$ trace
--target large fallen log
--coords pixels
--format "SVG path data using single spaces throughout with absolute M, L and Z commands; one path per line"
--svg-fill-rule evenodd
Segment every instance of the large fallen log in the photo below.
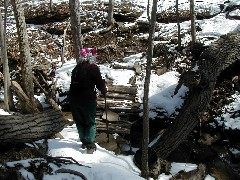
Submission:
M 66 120 L 61 112 L 57 110 L 51 109 L 52 110 L 48 110 L 37 113 L 31 114 L 8 115 L 0 115 L 0 143 L 15 142 L 31 142 L 42 139 L 51 137 L 62 130 L 63 129 L 66 122 Z
M 234 32 L 223 36 L 217 41 L 215 42 L 201 54 L 200 58 L 198 62 L 198 72 L 200 75 L 200 79 L 198 83 L 194 87 L 190 88 L 189 93 L 179 114 L 174 121 L 163 134 L 158 140 L 149 150 L 149 168 L 156 169 L 157 159 L 166 159 L 170 153 L 174 151 L 187 137 L 198 124 L 205 111 L 206 111 L 211 100 L 212 94 L 218 77 L 222 71 L 235 62 L 240 60 L 240 32 Z M 141 148 L 134 157 L 135 164 L 141 169 Z

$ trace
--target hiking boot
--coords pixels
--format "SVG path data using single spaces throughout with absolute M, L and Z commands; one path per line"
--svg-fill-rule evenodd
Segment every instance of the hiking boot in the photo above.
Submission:
M 91 148 L 87 149 L 87 154 L 93 154 L 96 150 L 96 148 Z
M 89 144 L 86 145 L 87 149 L 87 153 L 89 154 L 93 154 L 96 150 L 96 145 L 93 143 Z
M 82 142 L 81 148 L 84 149 L 86 149 L 86 144 L 87 146 L 86 142 Z

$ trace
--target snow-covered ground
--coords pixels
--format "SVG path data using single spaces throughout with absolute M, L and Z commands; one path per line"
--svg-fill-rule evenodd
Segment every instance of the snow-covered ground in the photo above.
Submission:
M 129 179 L 133 180 L 142 179 L 140 176 L 140 170 L 133 164 L 133 156 L 127 156 L 117 155 L 101 147 L 97 143 L 97 151 L 92 155 L 86 154 L 84 150 L 80 149 L 81 142 L 79 142 L 77 131 L 75 125 L 65 128 L 61 133 L 65 139 L 49 139 L 49 155 L 54 156 L 72 157 L 77 161 L 85 166 L 71 165 L 72 164 L 62 165 L 62 168 L 70 169 L 78 171 L 85 175 L 90 180 L 122 180 Z M 172 71 L 159 76 L 153 73 L 152 72 L 151 79 L 149 97 L 150 111 L 158 107 L 165 109 L 169 116 L 176 111 L 174 110 L 182 106 L 184 94 L 188 91 L 187 87 L 181 87 L 181 88 L 176 96 L 172 97 L 173 93 L 178 81 L 179 73 Z M 209 43 L 206 37 L 215 37 L 214 41 L 222 35 L 232 31 L 240 31 L 240 21 L 226 19 L 224 14 L 222 13 L 212 18 L 203 20 L 197 20 L 197 22 L 202 29 L 197 35 L 198 39 L 206 44 Z M 230 127 L 234 129 L 240 129 L 240 117 L 235 118 L 231 118 L 228 112 L 231 111 L 240 110 L 240 95 L 237 91 L 234 97 L 236 100 L 223 109 L 223 114 L 219 121 L 224 121 L 226 127 Z M 111 69 L 108 64 L 99 66 L 103 75 L 114 79 L 114 83 L 120 85 L 126 85 L 134 73 L 130 70 L 117 70 Z M 58 85 L 62 87 L 62 89 L 68 90 L 70 83 L 70 79 L 71 71 L 76 64 L 75 60 L 73 59 L 64 64 L 61 68 L 57 69 L 56 74 Z M 54 173 L 59 167 L 53 164 L 49 164 L 53 169 L 53 174 L 44 176 L 43 179 L 47 180 L 80 179 L 80 178 L 74 175 L 61 173 Z M 214 13 L 219 11 L 219 4 L 223 4 L 225 0 L 206 0 L 196 3 L 196 9 L 200 9 L 202 7 L 209 7 Z M 166 36 L 170 37 L 177 32 L 177 27 L 176 23 L 170 23 L 168 24 L 158 24 L 162 27 L 160 32 L 156 32 L 156 36 Z M 196 168 L 197 164 L 177 163 L 172 162 L 171 174 L 173 175 L 182 170 L 188 171 Z M 141 59 L 141 51 L 140 54 L 133 55 L 125 58 L 125 63 L 129 66 L 133 66 L 135 61 L 146 61 L 146 59 Z M 159 11 L 166 10 L 175 5 L 175 1 L 171 0 L 167 0 L 159 2 Z M 144 81 L 140 78 L 136 83 L 138 86 L 138 94 L 141 102 L 143 98 L 143 89 Z M 32 159 L 13 162 L 8 162 L 7 165 L 9 166 L 20 163 L 27 167 Z M 22 175 L 27 179 L 33 180 L 34 179 L 33 175 L 22 168 L 21 171 Z M 182 32 L 187 32 L 190 28 L 190 21 L 181 23 Z M 188 9 L 189 5 L 188 0 L 179 0 L 180 8 L 183 9 Z M 147 7 L 147 1 L 143 0 L 135 0 L 131 2 Z M 172 175 L 161 174 L 158 179 L 161 180 L 169 179 Z M 190 40 L 190 36 L 186 34 L 183 39 L 183 43 L 188 43 Z M 138 19 L 142 20 L 146 19 L 146 12 Z M 44 102 L 44 96 L 36 96 L 40 101 Z M 230 3 L 240 4 L 240 0 L 233 0 Z M 149 115 L 153 118 L 157 115 L 151 111 Z M 0 114 L 9 114 L 1 109 L 0 109 Z M 215 179 L 208 175 L 205 179 Z M 240 14 L 239 9 L 232 13 Z M 56 97 L 61 101 L 61 97 Z M 57 1 L 58 2 L 66 1 L 67 0 Z M 60 61 L 60 57 L 56 61 Z M 115 2 L 121 2 L 120 0 Z

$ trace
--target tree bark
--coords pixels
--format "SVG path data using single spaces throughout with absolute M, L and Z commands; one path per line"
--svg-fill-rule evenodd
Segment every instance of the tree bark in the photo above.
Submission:
M 149 159 L 151 162 L 152 167 L 154 167 L 154 163 L 156 163 L 157 157 L 162 159 L 166 159 L 171 152 L 172 152 L 183 142 L 196 126 L 199 122 L 203 114 L 206 110 L 211 100 L 212 94 L 218 77 L 222 71 L 235 62 L 240 60 L 240 32 L 234 32 L 223 36 L 217 41 L 213 44 L 201 54 L 200 59 L 197 65 L 199 66 L 199 72 L 201 76 L 201 80 L 196 86 L 189 90 L 189 93 L 179 114 L 173 122 L 158 140 L 150 149 L 151 151 Z M 134 160 L 138 167 L 141 161 L 141 153 L 140 151 L 135 154 Z
M 191 30 L 192 42 L 190 43 L 194 44 L 196 41 L 196 29 L 195 18 L 196 20 L 195 9 L 194 0 L 190 0 L 190 9 L 191 23 Z
M 206 110 L 211 100 L 213 90 L 214 90 L 217 79 L 221 72 L 236 61 L 240 59 L 240 38 L 239 33 L 235 32 L 221 37 L 218 41 L 214 43 L 206 50 L 202 53 L 201 58 L 198 64 L 201 75 L 201 80 L 199 84 L 194 88 L 190 90 L 189 94 L 186 99 L 181 111 L 170 127 L 166 130 L 162 136 L 152 148 L 157 152 L 158 156 L 164 159 L 176 148 L 182 143 L 196 126 L 199 122 L 203 114 Z
M 10 75 L 9 70 L 8 59 L 6 56 L 6 62 L 5 62 L 6 64 L 4 68 L 4 72 L 7 73 L 6 77 L 4 77 L 8 79 L 6 80 L 5 84 L 7 84 L 7 87 L 6 88 L 4 87 L 5 88 L 4 93 L 4 95 L 6 90 L 7 95 L 5 95 L 8 99 L 9 110 L 14 111 L 16 109 L 14 103 L 13 98 L 13 94 L 10 88 L 11 83 L 10 80 Z M 6 42 L 2 42 L 5 44 L 6 52 L 5 51 L 6 55 L 7 57 L 7 46 L 6 37 L 7 21 L 7 12 L 8 14 L 7 10 L 10 2 L 9 0 L 5 0 L 4 3 L 4 24 L 3 22 L 4 26 L 4 41 Z
M 46 99 L 46 102 L 50 104 L 54 109 L 58 110 L 62 111 L 61 110 L 58 105 L 55 101 L 54 99 L 55 99 L 52 94 L 56 94 L 57 93 L 52 93 L 52 91 L 48 92 L 42 87 L 36 78 L 36 77 L 33 76 L 34 81 L 36 85 L 40 88 L 45 95 Z
M 63 37 L 62 43 L 63 42 L 62 50 L 61 54 L 61 58 L 62 66 L 65 62 L 64 57 L 65 56 L 65 52 L 66 38 L 67 31 L 69 27 L 70 23 L 69 22 L 64 30 Z
M 35 113 L 40 111 L 41 107 L 36 106 L 32 104 L 28 97 L 25 93 L 21 87 L 16 81 L 12 81 L 11 86 L 11 88 L 16 95 L 19 99 L 19 101 L 21 105 L 21 111 L 24 113 L 30 113 L 35 112 Z M 34 104 L 36 104 L 35 102 Z
M 38 107 L 35 103 L 34 92 L 33 75 L 32 71 L 31 58 L 30 48 L 28 38 L 24 13 L 24 8 L 23 10 L 22 4 L 20 0 L 11 0 L 11 3 L 13 7 L 14 15 L 16 20 L 16 24 L 18 35 L 19 46 L 21 63 L 21 83 L 23 91 L 25 92 L 29 99 L 29 100 L 30 101 L 25 103 L 29 103 L 33 106 Z M 35 112 L 39 112 L 37 111 L 32 111 Z
M 79 4 L 79 0 L 69 0 L 70 20 L 71 18 L 71 30 L 73 42 L 74 50 L 76 61 L 78 64 L 80 61 L 80 51 L 82 47 L 81 30 L 80 15 Z
M 113 24 L 114 24 L 113 14 L 114 4 L 114 0 L 109 0 L 108 16 L 108 24 L 109 26 Z
M 51 109 L 51 110 L 44 111 L 39 113 L 23 115 L 22 114 L 18 115 L 0 115 L 0 143 L 15 142 L 31 142 L 42 139 L 47 138 L 48 138 L 61 131 L 64 127 L 66 121 L 61 112 L 56 110 Z
M 142 151 L 142 169 L 141 176 L 147 179 L 148 179 L 149 175 L 148 158 L 148 153 L 149 133 L 149 107 L 148 103 L 149 97 L 149 88 L 151 72 L 151 68 L 153 53 L 153 44 L 155 29 L 156 18 L 157 6 L 157 0 L 153 0 L 150 25 L 149 32 L 149 40 L 147 54 L 147 60 L 146 75 L 144 85 L 144 89 L 143 108 L 143 134 Z
M 0 15 L 0 37 L 1 55 L 3 64 L 4 78 L 4 99 L 5 107 L 8 112 L 10 111 L 9 102 L 9 93 L 10 87 L 9 82 L 9 72 L 8 59 L 7 54 L 6 39 L 4 25 L 1 13 Z
M 178 5 L 179 1 L 177 0 L 176 1 L 176 17 L 177 21 L 178 33 L 178 42 L 177 40 L 178 44 L 178 51 L 182 50 L 181 49 L 181 31 L 180 22 L 179 7 L 179 3 Z
M 52 0 L 50 0 L 49 5 L 49 11 L 52 12 L 53 3 Z

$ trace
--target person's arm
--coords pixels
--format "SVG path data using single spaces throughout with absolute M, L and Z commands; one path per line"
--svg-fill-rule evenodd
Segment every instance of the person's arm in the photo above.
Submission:
M 97 89 L 104 95 L 106 95 L 107 91 L 106 85 L 105 84 L 105 80 L 102 78 L 100 70 L 98 66 L 94 64 L 91 64 L 91 72 L 93 76 L 93 79 Z

